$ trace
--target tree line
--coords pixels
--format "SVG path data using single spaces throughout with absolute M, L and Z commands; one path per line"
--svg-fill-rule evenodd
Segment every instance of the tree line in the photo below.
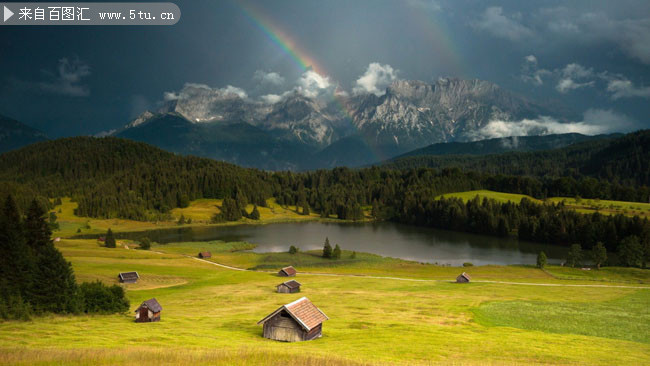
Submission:
M 77 284 L 71 264 L 65 260 L 60 251 L 55 247 L 51 237 L 50 225 L 45 218 L 46 213 L 37 201 L 32 202 L 23 218 L 13 197 L 8 195 L 0 210 L 0 319 L 28 319 L 32 314 L 53 313 L 65 314 L 88 313 L 110 313 L 128 311 L 129 303 L 122 288 L 118 286 L 107 286 L 99 282 Z

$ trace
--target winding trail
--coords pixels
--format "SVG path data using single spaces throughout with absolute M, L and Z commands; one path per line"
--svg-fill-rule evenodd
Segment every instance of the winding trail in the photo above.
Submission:
M 487 283 L 513 285 L 535 286 L 556 287 L 579 287 L 602 288 L 618 288 L 641 289 L 650 289 L 650 286 L 637 286 L 615 285 L 589 284 L 571 284 L 549 283 L 537 283 L 517 282 L 501 281 L 479 280 L 472 280 L 473 283 Z M 431 279 L 420 279 L 399 277 L 366 275 L 360 274 L 340 274 L 326 273 L 304 272 L 298 272 L 302 275 L 341 277 L 350 277 L 376 279 L 381 279 L 416 282 L 443 282 L 452 283 L 455 281 Z M 187 255 L 183 255 L 188 258 L 189 258 L 223 268 L 231 270 L 264 273 L 276 273 L 273 271 L 262 271 L 245 269 L 226 265 L 194 257 Z

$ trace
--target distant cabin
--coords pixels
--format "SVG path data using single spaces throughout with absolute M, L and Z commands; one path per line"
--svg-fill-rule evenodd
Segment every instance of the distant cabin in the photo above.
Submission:
M 105 242 L 105 237 L 101 236 L 103 237 L 100 237 L 96 240 L 99 242 Z
M 201 258 L 205 259 L 206 258 L 211 258 L 211 252 L 205 251 L 207 252 L 202 252 L 198 253 L 198 257 Z
M 305 297 L 300 298 L 300 299 L 281 307 L 257 323 L 258 324 L 263 324 L 263 336 L 266 338 L 281 341 L 291 342 L 312 340 L 322 336 L 322 322 L 329 319 L 326 315 Z
M 469 283 L 471 280 L 470 276 L 467 273 L 463 272 L 462 274 L 457 277 L 456 282 L 459 283 Z
M 139 278 L 139 276 L 137 272 L 126 272 L 122 273 L 119 273 L 118 278 L 120 283 L 136 283 Z
M 162 310 L 161 306 L 155 298 L 153 298 L 143 302 L 135 311 L 135 322 L 153 322 L 160 321 L 160 314 Z
M 300 288 L 301 284 L 295 280 L 291 280 L 283 283 L 276 286 L 278 294 L 279 293 L 295 293 L 300 292 Z
M 291 277 L 295 276 L 297 272 L 292 266 L 288 266 L 281 269 L 278 273 L 280 276 L 287 277 Z

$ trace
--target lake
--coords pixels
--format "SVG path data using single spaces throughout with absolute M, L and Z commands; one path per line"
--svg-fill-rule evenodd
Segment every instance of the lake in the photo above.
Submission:
M 475 265 L 497 264 L 501 265 L 514 264 L 535 264 L 537 254 L 541 251 L 546 252 L 550 263 L 559 264 L 568 250 L 564 247 L 519 241 L 513 238 L 501 238 L 411 226 L 388 222 L 366 223 L 301 222 L 259 225 L 215 226 L 152 230 L 144 232 L 115 234 L 119 238 L 138 239 L 145 236 L 158 243 L 217 240 L 230 241 L 245 241 L 256 244 L 255 252 L 272 252 L 287 251 L 291 244 L 303 250 L 322 249 L 325 238 L 328 237 L 332 246 L 339 244 L 343 250 L 351 250 L 370 253 L 420 262 L 446 264 L 457 266 L 469 261 Z

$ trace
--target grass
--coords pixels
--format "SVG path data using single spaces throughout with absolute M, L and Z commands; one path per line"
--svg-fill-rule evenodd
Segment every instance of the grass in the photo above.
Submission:
M 0 322 L 0 364 L 192 364 L 275 364 L 336 365 L 359 364 L 531 364 L 582 365 L 649 364 L 650 346 L 645 338 L 621 338 L 626 331 L 647 331 L 650 321 L 643 311 L 647 311 L 649 289 L 614 287 L 533 286 L 489 283 L 454 284 L 449 281 L 462 271 L 467 271 L 476 280 L 511 280 L 519 282 L 567 284 L 609 284 L 621 278 L 627 269 L 619 269 L 612 280 L 603 270 L 603 280 L 562 280 L 535 268 L 520 266 L 441 267 L 359 253 L 353 261 L 345 251 L 340 261 L 321 258 L 314 252 L 296 254 L 280 253 L 269 254 L 240 251 L 250 247 L 245 243 L 204 242 L 156 245 L 149 251 L 101 248 L 94 240 L 62 240 L 56 244 L 73 266 L 78 280 L 99 279 L 109 284 L 117 283 L 117 272 L 137 270 L 142 278 L 138 284 L 125 285 L 132 309 L 128 314 L 82 316 L 44 316 L 28 322 Z M 290 344 L 264 339 L 256 322 L 281 305 L 300 297 L 307 296 L 331 318 L 324 325 L 323 337 L 314 341 Z M 608 316 L 614 319 L 628 319 L 638 312 L 637 323 L 607 321 L 608 329 L 593 326 L 588 333 L 581 329 L 528 329 L 504 323 L 520 324 L 523 312 L 511 314 L 499 307 L 514 303 L 539 305 L 552 311 L 541 314 L 559 314 L 565 318 L 572 314 L 590 319 Z M 387 278 L 298 274 L 297 278 L 303 285 L 301 294 L 277 294 L 274 287 L 283 280 L 272 273 L 228 270 L 184 255 L 195 255 L 201 247 L 213 251 L 213 262 L 239 263 L 244 267 L 264 268 L 296 263 L 298 270 L 342 274 L 372 274 L 419 279 L 438 279 L 442 281 L 403 281 Z M 139 303 L 155 296 L 163 306 L 162 322 L 136 325 L 132 312 Z M 647 283 L 650 271 L 634 272 L 634 276 L 642 276 Z M 486 312 L 486 306 L 496 306 L 493 313 Z
M 544 270 L 555 278 L 569 280 L 610 281 L 624 283 L 649 283 L 648 270 L 636 268 L 603 267 L 599 270 L 593 268 L 590 270 L 583 270 L 579 268 L 575 268 L 558 266 L 547 266 Z
M 635 216 L 646 217 L 650 218 L 650 203 L 644 203 L 606 200 L 559 197 L 553 197 L 546 201 L 556 203 L 564 202 L 567 207 L 581 213 L 589 214 L 597 212 L 606 215 L 611 215 L 620 214 L 631 217 Z M 526 195 L 497 192 L 486 190 L 469 191 L 450 193 L 439 196 L 447 198 L 454 197 L 462 199 L 465 202 L 472 199 L 478 195 L 481 198 L 490 198 L 502 203 L 509 202 L 519 203 L 524 197 L 534 202 L 541 203 L 545 202 Z
M 488 302 L 481 305 L 475 312 L 479 323 L 490 326 L 504 326 L 550 333 L 575 334 L 625 340 L 644 343 L 650 343 L 650 332 L 648 326 L 650 322 L 650 291 L 642 291 L 614 300 L 594 303 L 588 302 L 538 302 L 524 301 Z
M 182 215 L 187 219 L 192 219 L 192 223 L 183 226 L 204 226 L 209 224 L 212 217 L 215 213 L 219 213 L 222 200 L 218 199 L 201 199 L 192 201 L 187 208 L 176 208 L 171 211 L 172 219 L 167 221 L 150 222 L 120 219 L 99 219 L 75 216 L 74 211 L 78 204 L 64 197 L 61 205 L 55 206 L 53 210 L 57 215 L 60 228 L 52 234 L 57 237 L 70 237 L 75 235 L 94 234 L 104 234 L 109 228 L 117 232 L 127 232 L 178 227 L 177 221 Z M 210 225 L 220 226 L 244 224 L 266 224 L 284 222 L 293 222 L 313 220 L 322 220 L 318 214 L 303 215 L 299 214 L 295 206 L 282 206 L 276 203 L 274 199 L 268 199 L 266 207 L 258 207 L 260 214 L 260 220 L 254 220 L 243 218 L 238 221 L 215 224 Z M 253 210 L 253 205 L 248 205 L 245 209 L 249 212 Z

